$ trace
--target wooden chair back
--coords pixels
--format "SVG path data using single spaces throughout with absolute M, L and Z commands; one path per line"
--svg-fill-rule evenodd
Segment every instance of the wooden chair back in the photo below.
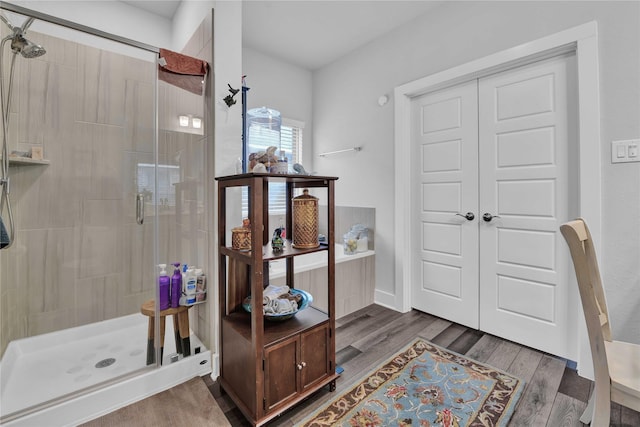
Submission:
M 599 271 L 597 259 L 592 237 L 586 224 L 581 217 L 562 225 L 560 229 L 569 247 L 575 270 L 588 333 L 594 369 L 596 401 L 605 401 L 608 406 L 610 399 L 610 379 L 606 351 L 604 341 L 611 341 L 611 332 L 605 296 Z
M 560 229 L 569 247 L 574 265 L 583 304 L 585 304 L 583 292 L 589 289 L 593 291 L 593 297 L 589 299 L 587 306 L 593 305 L 599 321 L 599 326 L 604 340 L 611 341 L 611 332 L 607 307 L 606 300 L 599 271 L 597 258 L 592 238 L 588 227 L 582 218 L 578 218 L 561 226 Z
M 627 342 L 612 340 L 606 301 L 599 271 L 597 259 L 591 234 L 584 220 L 579 218 L 560 226 L 561 231 L 569 247 L 575 270 L 587 328 L 594 368 L 595 388 L 580 421 L 593 427 L 607 427 L 610 423 L 611 401 L 636 411 L 640 412 L 640 345 Z

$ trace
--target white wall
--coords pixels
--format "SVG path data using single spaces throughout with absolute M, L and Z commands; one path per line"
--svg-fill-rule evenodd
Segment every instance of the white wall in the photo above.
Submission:
M 304 148 L 312 146 L 312 71 L 279 60 L 247 47 L 243 47 L 242 60 L 243 74 L 247 76 L 247 85 L 250 89 L 247 93 L 247 101 L 248 109 L 266 106 L 281 112 L 283 118 L 305 122 L 303 134 L 303 155 L 302 164 L 309 170 L 313 170 L 312 150 Z
M 336 205 L 375 207 L 377 215 L 376 244 L 376 285 L 379 296 L 395 296 L 394 269 L 394 230 L 393 101 L 381 108 L 376 101 L 381 94 L 392 95 L 393 87 L 595 19 L 599 25 L 602 161 L 602 240 L 601 269 L 606 289 L 615 337 L 640 344 L 640 164 L 611 165 L 610 160 L 610 140 L 640 138 L 640 3 L 636 2 L 447 2 L 438 8 L 314 73 L 314 153 L 363 145 L 363 152 L 315 160 L 315 169 L 324 174 L 340 176 L 336 190 Z

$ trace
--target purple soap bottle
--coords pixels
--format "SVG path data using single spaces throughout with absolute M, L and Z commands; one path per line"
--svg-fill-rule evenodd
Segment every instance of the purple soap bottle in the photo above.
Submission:
M 179 307 L 179 301 L 182 289 L 182 274 L 180 268 L 180 263 L 173 263 L 174 267 L 175 267 L 173 275 L 171 278 L 171 307 L 175 308 Z
M 164 310 L 170 308 L 170 279 L 166 272 L 166 264 L 160 264 L 159 266 L 161 270 L 159 278 L 159 292 L 160 310 Z

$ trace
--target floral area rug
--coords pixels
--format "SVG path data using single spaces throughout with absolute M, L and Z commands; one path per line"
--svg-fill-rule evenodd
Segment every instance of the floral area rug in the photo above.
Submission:
M 307 427 L 316 426 L 421 426 L 425 427 L 506 426 L 524 387 L 523 381 L 506 373 L 419 339 L 374 370 L 355 386 L 312 414 L 298 425 Z

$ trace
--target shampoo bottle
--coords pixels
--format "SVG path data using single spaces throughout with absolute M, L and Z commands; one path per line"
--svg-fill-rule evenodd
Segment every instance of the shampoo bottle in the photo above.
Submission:
M 159 266 L 161 270 L 159 277 L 159 292 L 160 310 L 164 310 L 170 308 L 170 279 L 166 272 L 166 264 L 160 264 Z
M 171 278 L 171 307 L 174 308 L 178 307 L 182 288 L 182 275 L 180 269 L 180 263 L 174 263 L 174 268 L 175 266 L 174 272 Z

